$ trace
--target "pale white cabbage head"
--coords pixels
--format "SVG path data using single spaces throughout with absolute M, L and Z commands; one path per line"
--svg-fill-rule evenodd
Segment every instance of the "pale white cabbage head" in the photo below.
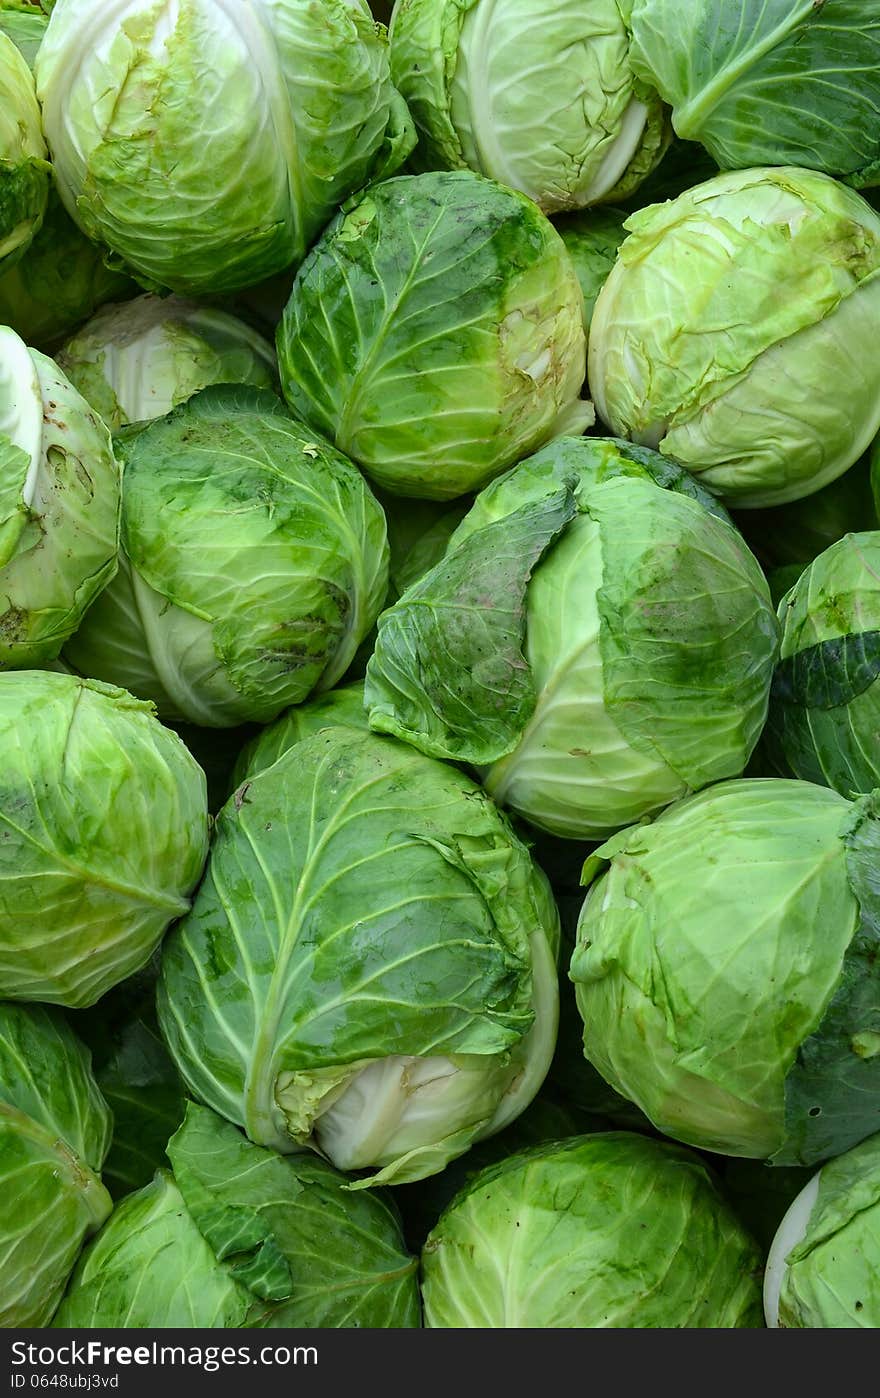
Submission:
M 630 36 L 616 0 L 398 0 L 391 19 L 391 60 L 394 79 L 410 107 L 419 132 L 417 158 L 424 168 L 470 168 L 530 196 L 548 214 L 629 196 L 658 162 L 668 141 L 668 118 L 657 92 L 637 79 L 629 63 Z
M 598 297 L 590 329 L 588 379 L 598 415 L 616 434 L 660 451 L 695 472 L 708 488 L 736 507 L 778 505 L 814 493 L 853 465 L 880 429 L 880 376 L 874 342 L 880 306 L 880 217 L 858 194 L 824 174 L 790 167 L 753 169 L 723 174 L 684 192 L 676 200 L 642 209 L 626 222 L 629 234 Z
M 58 0 L 37 57 L 36 76 L 47 139 L 64 205 L 83 230 L 124 258 L 147 284 L 190 292 L 227 292 L 259 282 L 299 259 L 338 205 L 353 191 L 404 160 L 412 141 L 410 117 L 391 81 L 385 33 L 360 0 L 110 0 Z

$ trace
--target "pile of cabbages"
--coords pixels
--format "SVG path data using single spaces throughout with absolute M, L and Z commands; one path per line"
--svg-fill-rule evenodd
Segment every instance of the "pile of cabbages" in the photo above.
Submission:
M 0 1324 L 5 1327 L 880 1328 L 880 516 L 880 0 L 398 0 L 392 14 L 356 0 L 0 0 Z

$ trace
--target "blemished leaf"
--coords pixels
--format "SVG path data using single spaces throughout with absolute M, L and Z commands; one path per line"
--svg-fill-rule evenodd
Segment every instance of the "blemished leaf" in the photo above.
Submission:
M 859 909 L 859 924 L 845 954 L 838 983 L 816 1030 L 802 1043 L 785 1083 L 786 1142 L 773 1158 L 781 1164 L 811 1164 L 842 1153 L 880 1129 L 880 1052 L 873 1051 L 873 1039 L 880 1048 L 880 981 L 877 974 L 880 946 L 880 832 L 877 796 L 868 796 L 853 806 L 843 837 L 848 878 Z
M 581 289 L 564 244 L 553 226 L 527 197 L 467 170 L 398 177 L 379 183 L 343 207 L 300 266 L 276 337 L 282 389 L 292 410 L 358 463 L 374 483 L 394 494 L 449 501 L 478 488 L 551 438 L 570 433 L 578 437 L 593 420 L 592 405 L 582 398 L 586 350 Z

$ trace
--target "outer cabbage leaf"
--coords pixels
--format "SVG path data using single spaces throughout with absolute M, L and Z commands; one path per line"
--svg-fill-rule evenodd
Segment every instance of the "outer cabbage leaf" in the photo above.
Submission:
M 420 1316 L 416 1258 L 406 1254 L 394 1205 L 379 1193 L 350 1193 L 344 1176 L 313 1154 L 282 1157 L 254 1145 L 208 1110 L 189 1104 L 185 1123 L 169 1143 L 169 1155 L 188 1210 L 220 1260 L 228 1259 L 232 1274 L 257 1295 L 280 1302 L 250 1322 L 265 1327 L 379 1328 L 419 1326 Z
M 880 585 L 880 532 L 850 533 L 819 555 L 798 577 L 779 605 L 782 628 L 781 656 L 774 675 L 765 745 L 770 757 L 780 771 L 830 786 L 848 798 L 880 786 L 880 756 L 876 749 L 877 726 L 880 721 Z
M 772 1159 L 781 1164 L 807 1164 L 841 1154 L 880 1128 L 880 976 L 876 967 L 880 958 L 880 823 L 877 794 L 858 801 L 847 817 L 842 835 L 848 881 L 859 907 L 859 923 L 845 954 L 838 983 L 817 1028 L 800 1046 L 785 1083 L 785 1143 Z
M 618 481 L 595 490 L 588 507 L 602 534 L 604 570 L 597 601 L 602 624 L 599 637 L 606 708 L 632 746 L 664 761 L 691 790 L 742 772 L 759 737 L 766 716 L 769 679 L 779 640 L 762 572 L 736 531 L 707 518 L 698 505 L 675 491 L 666 491 L 659 502 L 650 485 Z
M 635 73 L 654 86 L 672 107 L 673 124 L 680 137 L 701 141 L 722 168 L 792 165 L 822 170 L 857 186 L 876 184 L 880 178 L 880 145 L 876 117 L 880 91 L 880 9 L 873 0 L 746 0 L 734 10 L 723 0 L 625 0 L 632 36 L 630 62 Z
M 377 1195 L 351 1196 L 342 1175 L 313 1156 L 283 1158 L 252 1143 L 210 1111 L 189 1102 L 185 1120 L 167 1146 L 174 1173 L 159 1171 L 149 1185 L 122 1203 L 82 1258 L 54 1324 L 69 1328 L 142 1327 L 147 1328 L 410 1327 L 420 1325 L 416 1259 L 406 1254 L 394 1208 Z
M 367 668 L 364 696 L 371 728 L 413 742 L 423 753 L 477 764 L 491 762 L 511 750 L 533 711 L 537 696 L 522 649 L 525 628 L 526 590 L 533 567 L 577 511 L 572 492 L 561 489 L 556 495 L 523 507 L 502 521 L 472 535 L 380 617 L 376 648 Z
M 0 32 L 8 36 L 20 51 L 30 69 L 33 70 L 36 53 L 43 38 L 48 21 L 46 15 L 28 4 L 18 4 L 13 0 L 3 0 L 0 10 Z
M 170 1173 L 163 1170 L 146 1186 L 119 1202 L 103 1229 L 83 1253 L 53 1322 L 55 1327 L 67 1329 L 110 1328 L 239 1328 L 245 1325 L 252 1300 L 248 1290 L 224 1268 L 218 1267 L 209 1244 L 201 1236 Z M 147 1292 L 139 1285 L 146 1271 L 151 1283 Z
M 377 488 L 375 492 L 386 515 L 390 552 L 388 605 L 403 593 L 409 585 L 421 577 L 443 557 L 452 534 L 470 507 L 472 497 L 464 496 L 451 503 L 394 496 Z

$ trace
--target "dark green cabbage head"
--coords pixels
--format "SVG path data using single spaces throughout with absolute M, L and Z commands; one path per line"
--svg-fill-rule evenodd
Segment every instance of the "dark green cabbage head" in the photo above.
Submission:
M 806 567 L 779 603 L 782 637 L 779 660 L 774 674 L 765 746 L 779 771 L 831 787 L 848 798 L 880 787 L 880 682 L 880 531 L 847 534 Z
M 396 495 L 447 501 L 477 489 L 543 443 L 564 434 L 580 435 L 593 420 L 592 405 L 582 399 L 586 349 L 582 294 L 565 244 L 547 217 L 526 196 L 467 170 L 397 177 L 374 186 L 342 208 L 301 265 L 276 336 L 282 388 L 292 410 L 358 463 L 374 483 Z

